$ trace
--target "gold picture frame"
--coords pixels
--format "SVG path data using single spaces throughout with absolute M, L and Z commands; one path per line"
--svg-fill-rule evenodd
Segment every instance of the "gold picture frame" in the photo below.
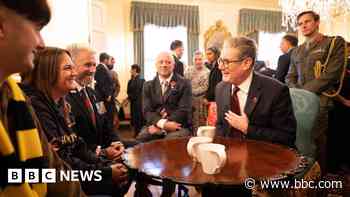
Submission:
M 231 34 L 228 30 L 226 26 L 224 24 L 222 20 L 217 20 L 219 21 L 216 21 L 215 25 L 212 26 L 205 32 L 204 37 L 204 49 L 206 49 L 210 47 L 216 47 L 220 49 L 222 49 L 225 38 L 226 39 L 231 36 Z

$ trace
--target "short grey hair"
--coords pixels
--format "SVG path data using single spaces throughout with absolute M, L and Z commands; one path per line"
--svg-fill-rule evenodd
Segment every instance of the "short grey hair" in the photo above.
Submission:
M 234 48 L 238 49 L 240 53 L 239 55 L 239 59 L 242 59 L 248 57 L 252 58 L 253 62 L 253 65 L 255 62 L 257 53 L 257 49 L 256 42 L 253 40 L 247 37 L 243 36 L 238 36 L 240 37 L 232 37 L 226 40 L 224 44 L 224 48 Z
M 196 50 L 193 54 L 193 60 L 195 56 L 200 55 L 203 57 L 204 55 L 202 51 L 198 50 Z
M 75 61 L 79 53 L 83 51 L 87 51 L 91 53 L 96 54 L 96 52 L 91 48 L 90 48 L 88 44 L 84 43 L 74 43 L 69 45 L 66 47 L 66 51 L 67 49 L 71 55 L 72 60 Z
M 173 64 L 175 65 L 175 60 L 173 56 L 170 52 L 164 51 L 160 52 L 156 57 L 156 64 L 161 55 L 164 55 L 169 56 Z

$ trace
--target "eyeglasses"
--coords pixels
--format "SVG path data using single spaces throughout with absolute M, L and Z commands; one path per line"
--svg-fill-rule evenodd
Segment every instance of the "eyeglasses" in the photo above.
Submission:
M 229 60 L 220 58 L 218 59 L 218 63 L 219 65 L 223 65 L 223 66 L 227 67 L 235 63 L 239 63 L 245 60 L 245 56 L 244 58 L 242 58 L 238 60 Z
M 168 65 L 172 63 L 172 61 L 168 60 L 160 60 L 156 62 L 159 64 L 167 64 Z

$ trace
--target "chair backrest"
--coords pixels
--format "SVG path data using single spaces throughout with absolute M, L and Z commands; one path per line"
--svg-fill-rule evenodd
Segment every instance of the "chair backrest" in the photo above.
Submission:
M 319 112 L 319 107 L 320 103 L 319 101 L 319 97 L 315 94 L 306 90 L 294 88 L 290 88 L 290 93 L 292 101 L 294 112 L 296 118 L 297 124 L 296 140 L 295 144 L 299 152 L 303 155 L 315 158 L 316 145 L 312 135 L 312 131 L 314 126 L 315 121 Z

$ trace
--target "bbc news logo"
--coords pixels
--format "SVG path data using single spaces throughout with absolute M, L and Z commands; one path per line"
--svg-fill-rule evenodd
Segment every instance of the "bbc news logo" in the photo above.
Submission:
M 21 169 L 15 168 L 17 169 L 8 169 L 8 183 L 21 183 L 25 182 L 30 183 L 56 183 L 58 178 L 59 182 L 66 181 L 95 181 L 97 182 L 102 180 L 102 174 L 101 170 L 66 170 L 47 169 Z

